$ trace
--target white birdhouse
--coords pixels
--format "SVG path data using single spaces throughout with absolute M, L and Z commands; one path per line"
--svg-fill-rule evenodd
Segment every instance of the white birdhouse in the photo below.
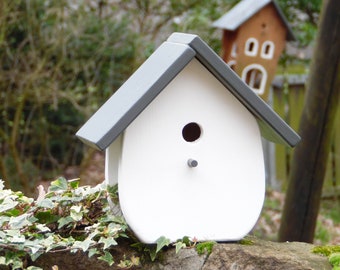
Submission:
M 197 35 L 174 33 L 164 42 L 120 88 L 88 121 L 78 132 L 77 136 L 87 144 L 102 150 L 106 149 L 106 180 L 110 185 L 118 183 L 120 205 L 124 216 L 128 224 L 140 240 L 146 243 L 153 243 L 162 235 L 173 241 L 186 236 L 202 240 L 228 241 L 241 239 L 253 228 L 260 214 L 263 205 L 265 190 L 265 176 L 263 155 L 261 141 L 261 135 L 273 141 L 293 146 L 300 140 L 299 136 L 236 75 Z

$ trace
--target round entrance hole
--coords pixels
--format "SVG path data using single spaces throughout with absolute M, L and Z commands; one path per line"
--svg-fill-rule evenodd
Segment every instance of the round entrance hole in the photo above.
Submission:
M 191 122 L 184 126 L 182 130 L 182 135 L 185 141 L 189 142 L 193 142 L 200 138 L 201 134 L 201 130 L 200 126 L 196 123 L 195 122 Z

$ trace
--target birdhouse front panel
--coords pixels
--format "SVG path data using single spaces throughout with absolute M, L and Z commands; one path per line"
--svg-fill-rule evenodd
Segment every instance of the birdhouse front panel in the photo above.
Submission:
M 142 241 L 151 243 L 163 235 L 174 241 L 185 236 L 195 237 L 200 240 L 233 240 L 240 239 L 251 230 L 257 220 L 263 204 L 265 187 L 264 166 L 260 131 L 254 116 L 198 61 L 193 59 L 177 76 L 129 126 L 124 132 L 118 177 L 120 201 L 123 214 L 131 228 Z

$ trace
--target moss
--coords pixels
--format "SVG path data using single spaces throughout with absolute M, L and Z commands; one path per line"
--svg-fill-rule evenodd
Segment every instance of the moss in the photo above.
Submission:
M 238 241 L 238 243 L 242 245 L 253 245 L 254 243 L 254 241 L 248 238 L 244 238 Z
M 317 246 L 312 249 L 312 252 L 317 254 L 321 254 L 327 256 L 327 257 L 331 255 L 333 253 L 340 252 L 340 246 L 330 245 L 328 246 Z
M 196 250 L 199 255 L 201 255 L 205 253 L 209 254 L 208 255 L 212 253 L 213 246 L 217 243 L 213 241 L 205 241 L 207 242 L 202 242 L 197 244 L 196 246 Z

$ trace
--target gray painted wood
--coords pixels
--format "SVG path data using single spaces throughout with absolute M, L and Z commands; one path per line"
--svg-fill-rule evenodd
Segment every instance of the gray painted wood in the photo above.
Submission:
M 195 35 L 180 33 L 175 33 L 170 36 L 168 40 L 161 45 L 102 107 L 86 122 L 76 134 L 83 142 L 95 148 L 103 150 L 107 148 L 125 129 L 172 80 L 195 56 L 226 88 L 226 91 L 230 91 L 254 116 L 258 121 L 261 131 L 262 136 L 269 140 L 291 146 L 295 146 L 300 140 L 299 135 L 293 130 L 260 98 L 251 90 L 207 44 Z

